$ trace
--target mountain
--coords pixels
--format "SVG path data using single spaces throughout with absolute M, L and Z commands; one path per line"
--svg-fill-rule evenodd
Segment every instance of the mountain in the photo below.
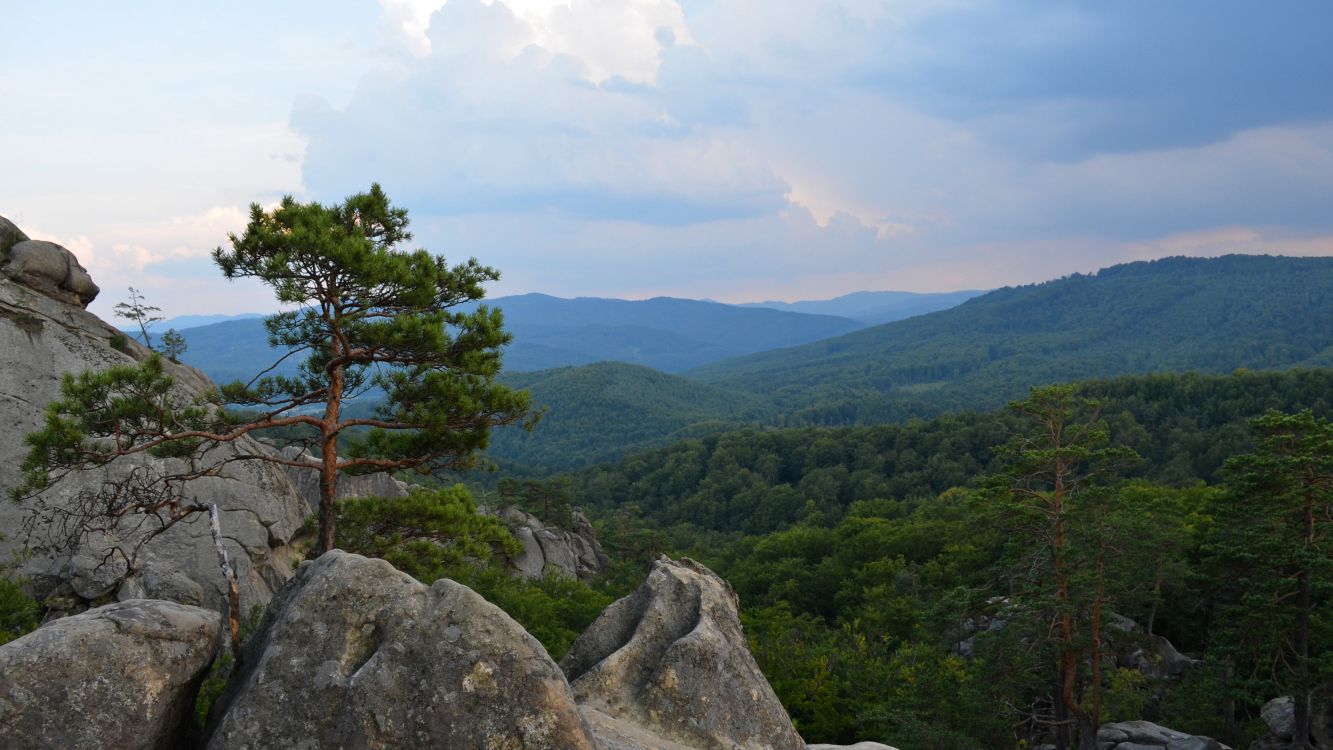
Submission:
M 180 358 L 182 362 L 203 371 L 216 382 L 223 383 L 239 380 L 247 381 L 264 369 L 274 364 L 280 354 L 269 346 L 262 318 L 246 318 L 192 328 L 183 332 L 188 348 Z M 295 373 L 300 357 L 291 357 L 284 361 L 282 366 L 274 370 L 273 374 L 291 375 Z
M 863 324 L 840 317 L 755 308 L 746 308 L 705 301 L 661 297 L 638 301 L 598 298 L 561 299 L 538 293 L 498 298 L 486 303 L 504 310 L 507 328 L 514 334 L 514 342 L 506 352 L 506 368 L 512 371 L 528 371 L 603 361 L 618 361 L 644 365 L 667 372 L 679 372 L 713 361 L 774 348 L 791 346 L 845 333 L 861 328 Z
M 771 301 L 743 303 L 742 307 L 758 307 L 811 314 L 831 315 L 852 319 L 867 325 L 877 325 L 950 308 L 986 292 L 975 290 L 967 290 L 947 293 L 918 293 L 895 291 L 860 291 L 827 300 L 815 300 L 792 302 Z
M 154 327 L 158 332 L 172 329 L 180 331 L 225 322 L 249 319 L 262 318 L 266 315 L 259 313 L 243 313 L 234 315 L 219 315 L 215 314 L 203 315 L 187 315 L 175 317 L 158 323 Z
M 534 406 L 547 410 L 531 434 L 511 427 L 493 431 L 489 457 L 503 461 L 515 461 L 530 466 L 562 467 L 616 460 L 626 451 L 700 433 L 770 422 L 774 414 L 765 399 L 750 394 L 731 392 L 634 364 L 603 362 L 592 365 L 504 375 L 506 385 L 529 390 Z
M 1224 373 L 1240 368 L 1273 369 L 1333 365 L 1333 259 L 1234 255 L 1214 259 L 1174 258 L 1114 266 L 1090 275 L 1079 274 L 1044 283 L 996 290 L 949 309 L 801 346 L 705 365 L 687 376 L 717 387 L 765 395 L 797 422 L 841 424 L 922 416 L 948 409 L 993 407 L 1024 394 L 1030 385 L 1138 373 L 1181 371 Z
M 686 299 L 658 298 L 640 301 L 594 298 L 561 299 L 539 293 L 489 299 L 486 304 L 502 309 L 514 340 L 504 354 L 507 372 L 524 372 L 604 361 L 618 361 L 644 365 L 667 372 L 678 372 L 714 361 L 774 348 L 787 347 L 841 334 L 863 327 L 860 323 L 840 317 L 741 307 Z M 268 346 L 261 318 L 255 317 L 195 327 L 183 332 L 189 347 L 181 359 L 221 382 L 249 378 L 278 358 Z M 292 375 L 300 358 L 292 358 L 274 372 Z

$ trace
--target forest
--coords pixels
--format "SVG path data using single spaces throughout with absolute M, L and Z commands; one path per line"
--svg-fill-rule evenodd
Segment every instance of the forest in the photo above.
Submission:
M 888 741 L 901 748 L 1015 747 L 1036 745 L 1061 727 L 1143 718 L 1242 747 L 1265 731 L 1257 711 L 1279 695 L 1314 694 L 1328 679 L 1327 567 L 1331 559 L 1323 528 L 1333 504 L 1333 435 L 1329 372 L 1138 376 L 1034 390 L 1013 408 L 874 427 L 744 430 L 683 441 L 566 476 L 570 497 L 593 513 L 609 553 L 641 564 L 661 553 L 694 557 L 718 571 L 736 587 L 753 652 L 806 738 L 826 742 Z

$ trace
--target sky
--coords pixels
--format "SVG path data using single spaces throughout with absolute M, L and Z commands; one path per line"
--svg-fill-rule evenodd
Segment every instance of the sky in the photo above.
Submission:
M 274 205 L 283 195 L 332 204 L 377 182 L 412 219 L 413 245 L 460 261 L 473 256 L 503 273 L 489 293 L 640 298 L 663 295 L 728 301 L 821 299 L 864 289 L 943 291 L 1035 282 L 1133 260 L 1239 252 L 1333 256 L 1333 3 L 1311 0 L 1281 3 L 1127 0 L 1111 3 L 980 0 L 324 0 L 106 3 L 2 0 L 8 32 L 0 50 L 0 211 L 34 238 L 56 241 L 73 251 L 104 291 L 90 309 L 106 317 L 133 285 L 169 316 L 273 310 L 272 294 L 255 283 L 226 283 L 208 254 L 245 226 L 249 204 Z

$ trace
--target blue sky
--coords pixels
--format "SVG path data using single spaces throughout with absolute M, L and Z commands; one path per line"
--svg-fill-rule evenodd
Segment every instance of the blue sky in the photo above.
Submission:
M 105 316 L 131 283 L 171 315 L 272 309 L 264 289 L 222 282 L 206 255 L 244 222 L 249 202 L 272 203 L 285 193 L 331 203 L 376 181 L 412 215 L 416 244 L 459 260 L 472 255 L 504 272 L 493 295 L 537 291 L 560 295 L 707 297 L 727 301 L 822 298 L 861 289 L 949 290 L 1031 282 L 1135 259 L 1244 252 L 1333 255 L 1333 5 L 1321 3 L 766 0 L 372 0 L 365 2 L 136 3 L 129 7 L 58 2 L 12 4 L 0 67 L 0 211 L 33 235 L 62 242 L 79 256 L 105 291 L 92 308 Z

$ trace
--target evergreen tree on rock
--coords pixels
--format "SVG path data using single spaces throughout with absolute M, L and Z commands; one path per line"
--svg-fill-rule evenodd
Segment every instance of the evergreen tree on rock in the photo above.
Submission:
M 245 232 L 229 236 L 231 249 L 217 248 L 212 256 L 227 279 L 255 278 L 272 288 L 285 310 L 264 321 L 271 345 L 305 358 L 296 377 L 258 375 L 248 383 L 234 382 L 203 396 L 183 397 L 157 355 L 137 365 L 66 376 L 61 399 L 49 406 L 43 429 L 30 435 L 23 484 L 12 492 L 16 499 L 43 491 L 68 471 L 97 467 L 131 453 L 186 459 L 185 468 L 108 487 L 101 506 L 119 514 L 169 511 L 170 518 L 202 510 L 188 502 L 188 479 L 219 474 L 231 460 L 259 460 L 305 468 L 309 465 L 270 453 L 240 453 L 210 462 L 210 448 L 278 428 L 301 435 L 320 461 L 319 553 L 332 549 L 335 536 L 335 491 L 340 472 L 462 469 L 474 465 L 494 426 L 534 422 L 527 394 L 494 382 L 501 368 L 501 348 L 510 341 L 500 311 L 481 306 L 464 312 L 456 307 L 484 298 L 483 283 L 499 279 L 499 272 L 472 259 L 454 266 L 424 250 L 399 250 L 410 238 L 406 210 L 392 206 L 378 184 L 334 206 L 298 202 L 288 195 L 272 212 L 253 204 Z M 385 394 L 374 413 L 345 409 L 348 400 L 374 390 Z M 223 402 L 247 408 L 242 419 L 219 408 Z

